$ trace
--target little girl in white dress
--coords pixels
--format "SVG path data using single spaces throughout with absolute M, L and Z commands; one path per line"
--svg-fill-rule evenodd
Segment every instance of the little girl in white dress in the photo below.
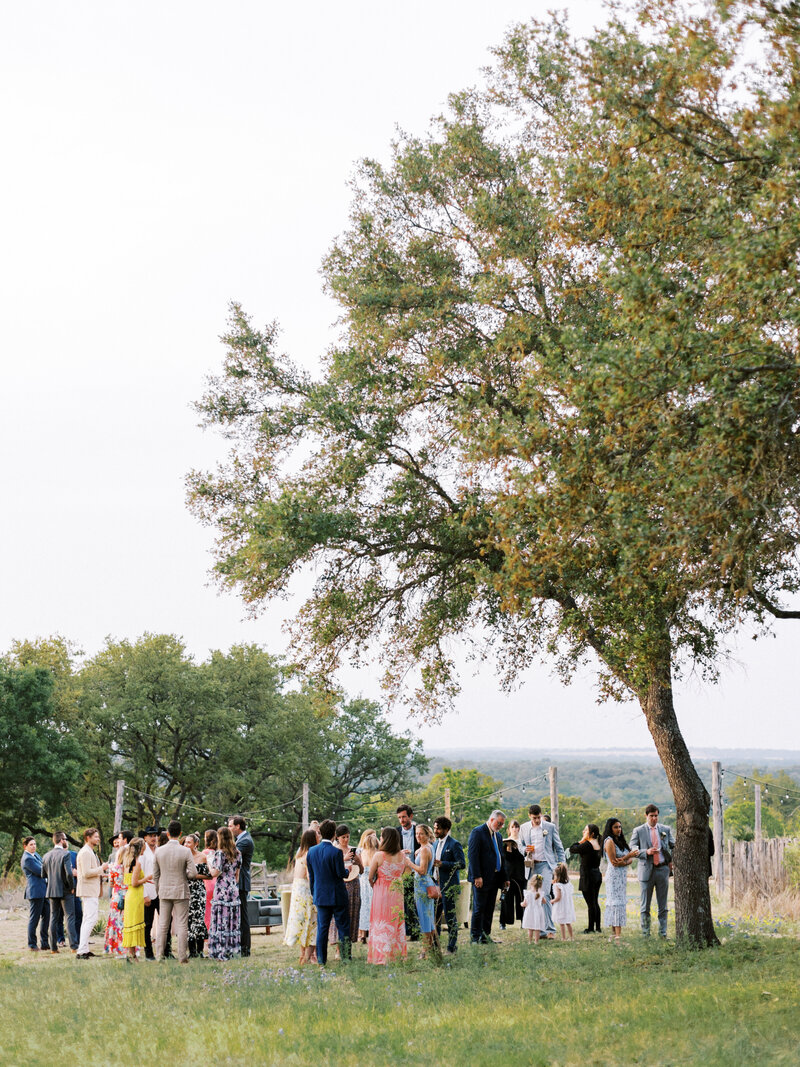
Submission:
M 542 891 L 543 880 L 540 874 L 530 878 L 529 887 L 524 891 L 522 905 L 523 910 L 522 928 L 528 930 L 528 942 L 538 943 L 541 934 L 545 932 L 547 926 Z
M 553 879 L 553 892 L 552 917 L 553 923 L 560 925 L 562 940 L 566 940 L 568 934 L 569 940 L 574 941 L 572 924 L 576 921 L 576 917 L 573 896 L 573 887 L 570 881 L 566 865 L 562 863 L 555 867 Z

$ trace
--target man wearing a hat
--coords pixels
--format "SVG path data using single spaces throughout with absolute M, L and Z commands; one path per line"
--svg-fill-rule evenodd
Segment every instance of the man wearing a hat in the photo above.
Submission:
M 155 955 L 152 938 L 152 928 L 154 916 L 159 911 L 159 903 L 154 882 L 150 881 L 144 883 L 145 949 L 145 957 L 150 960 L 155 960 Z M 140 860 L 144 876 L 154 877 L 155 869 L 155 850 L 157 845 L 160 828 L 155 825 L 150 825 L 143 830 L 142 834 L 145 844 Z

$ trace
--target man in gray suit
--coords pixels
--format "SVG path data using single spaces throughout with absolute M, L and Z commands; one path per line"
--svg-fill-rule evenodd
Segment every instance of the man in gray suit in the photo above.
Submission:
M 71 857 L 67 848 L 66 834 L 62 831 L 56 831 L 52 838 L 54 847 L 42 858 L 42 870 L 47 882 L 46 895 L 50 902 L 50 947 L 53 954 L 58 952 L 58 931 L 59 921 L 66 913 L 67 923 L 67 931 L 72 952 L 76 954 L 78 947 L 78 935 L 75 912 L 74 881 Z
M 640 905 L 642 934 L 646 937 L 650 936 L 651 917 L 650 912 L 653 890 L 655 889 L 658 908 L 659 933 L 662 938 L 667 937 L 667 902 L 670 872 L 672 867 L 672 854 L 675 844 L 672 828 L 658 822 L 659 809 L 656 805 L 650 804 L 645 808 L 646 822 L 634 829 L 630 839 L 630 848 L 639 848 L 637 872 L 641 891 Z
M 176 819 L 167 824 L 168 842 L 155 850 L 154 865 L 154 882 L 159 900 L 159 920 L 156 950 L 156 960 L 163 959 L 167 939 L 173 919 L 177 941 L 178 960 L 182 964 L 188 963 L 188 924 L 190 891 L 189 881 L 198 875 L 190 849 L 180 844 L 181 824 Z
M 553 823 L 545 821 L 542 816 L 541 808 L 537 803 L 529 806 L 530 821 L 521 826 L 518 847 L 523 853 L 528 882 L 532 875 L 541 875 L 543 881 L 542 889 L 545 917 L 547 926 L 545 936 L 551 939 L 555 938 L 555 926 L 552 919 L 550 897 L 550 890 L 554 870 L 557 864 L 565 862 L 565 852 L 557 828 Z

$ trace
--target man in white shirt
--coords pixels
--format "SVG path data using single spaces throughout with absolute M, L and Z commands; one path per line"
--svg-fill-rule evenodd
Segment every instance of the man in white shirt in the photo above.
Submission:
M 84 831 L 84 844 L 77 856 L 77 882 L 76 895 L 82 900 L 82 918 L 77 958 L 85 961 L 95 955 L 89 949 L 89 939 L 98 917 L 102 878 L 108 867 L 107 863 L 101 864 L 95 852 L 100 842 L 100 834 L 98 829 L 90 828 Z
M 532 804 L 529 808 L 530 821 L 525 823 L 520 830 L 519 847 L 525 855 L 525 863 L 528 881 L 533 874 L 541 875 L 543 881 L 542 890 L 545 915 L 547 924 L 546 937 L 555 939 L 555 928 L 551 914 L 550 894 L 553 872 L 557 864 L 565 861 L 565 852 L 556 825 L 544 820 L 539 804 Z
M 419 925 L 414 898 L 414 887 L 413 874 L 407 870 L 403 877 L 403 888 L 406 934 L 409 941 L 419 941 Z M 416 838 L 416 824 L 413 820 L 413 809 L 407 804 L 401 804 L 396 810 L 403 850 L 407 850 L 413 861 L 418 846 Z
M 153 882 L 145 882 L 144 887 L 145 945 L 145 955 L 148 960 L 155 960 L 155 955 L 152 939 L 152 928 L 154 917 L 159 908 L 156 888 Z M 143 874 L 147 876 L 155 876 L 155 850 L 157 845 L 159 832 L 157 826 L 151 825 L 144 830 L 142 835 L 146 843 L 140 858 Z
M 448 954 L 454 954 L 457 950 L 458 927 L 457 918 L 457 903 L 460 891 L 460 882 L 459 871 L 467 867 L 462 846 L 450 834 L 452 824 L 450 819 L 441 815 L 434 821 L 434 833 L 437 840 L 434 851 L 434 874 L 441 892 L 441 898 L 437 901 L 436 914 L 437 934 L 441 932 L 442 917 L 448 926 Z

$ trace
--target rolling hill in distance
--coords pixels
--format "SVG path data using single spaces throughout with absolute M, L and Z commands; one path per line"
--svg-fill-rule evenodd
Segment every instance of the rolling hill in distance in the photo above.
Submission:
M 674 813 L 674 803 L 664 771 L 653 749 L 598 748 L 594 749 L 544 749 L 501 747 L 481 748 L 437 748 L 426 753 L 430 761 L 425 783 L 445 767 L 456 769 L 474 768 L 503 783 L 502 806 L 509 812 L 549 795 L 548 769 L 552 764 L 558 768 L 558 791 L 561 796 L 576 796 L 597 807 L 641 813 L 649 802 L 657 803 L 664 817 Z M 711 792 L 711 762 L 719 759 L 723 770 L 723 789 L 740 775 L 750 778 L 757 771 L 768 773 L 786 772 L 800 784 L 800 751 L 768 749 L 719 749 L 697 748 L 690 752 L 704 784 Z

